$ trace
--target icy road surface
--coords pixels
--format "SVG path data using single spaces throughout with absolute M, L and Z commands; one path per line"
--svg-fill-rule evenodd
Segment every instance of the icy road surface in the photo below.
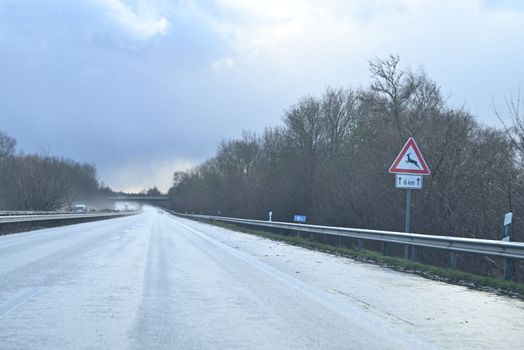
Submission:
M 517 300 L 432 281 L 374 266 L 174 217 L 152 208 L 146 208 L 142 215 L 30 232 L 0 237 L 0 349 L 384 349 L 479 348 L 490 349 L 522 349 L 524 342 L 524 303 Z

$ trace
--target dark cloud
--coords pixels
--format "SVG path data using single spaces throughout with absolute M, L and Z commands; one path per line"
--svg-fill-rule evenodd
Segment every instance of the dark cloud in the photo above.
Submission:
M 166 177 L 163 187 L 168 187 L 170 168 L 187 167 L 210 156 L 221 139 L 239 136 L 243 129 L 258 130 L 278 124 L 283 110 L 300 96 L 320 93 L 328 85 L 365 85 L 368 79 L 367 60 L 393 52 L 400 54 L 403 61 L 414 68 L 423 63 L 427 70 L 459 104 L 464 102 L 489 122 L 491 96 L 500 98 L 522 81 L 524 49 L 520 43 L 524 29 L 521 14 L 512 12 L 509 1 L 492 16 L 489 8 L 483 13 L 475 12 L 477 1 L 459 2 L 446 6 L 435 0 L 430 10 L 408 1 L 402 6 L 371 6 L 342 1 L 311 2 L 296 11 L 290 4 L 272 1 L 253 1 L 240 6 L 237 2 L 183 2 L 163 0 L 140 2 L 109 0 L 4 0 L 0 5 L 0 128 L 18 139 L 20 149 L 30 152 L 42 150 L 96 164 L 105 183 L 118 188 L 152 187 L 160 177 Z M 322 11 L 314 12 L 315 6 L 323 6 Z

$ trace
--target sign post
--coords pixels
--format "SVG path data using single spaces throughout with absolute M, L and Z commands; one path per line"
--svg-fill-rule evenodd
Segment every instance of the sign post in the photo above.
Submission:
M 405 231 L 406 233 L 410 232 L 410 220 L 411 212 L 410 214 L 411 204 L 411 189 L 407 189 L 406 194 L 406 202 L 405 221 Z
M 429 175 L 430 171 L 414 139 L 410 137 L 394 161 L 389 170 L 390 173 L 396 174 L 395 179 L 395 187 L 398 189 L 406 189 L 406 195 L 405 228 L 405 233 L 409 233 L 411 229 L 410 225 L 411 217 L 411 191 L 415 189 L 418 190 L 422 189 L 423 185 L 423 180 L 422 176 Z M 407 260 L 409 257 L 409 245 L 404 245 L 404 256 Z M 416 247 L 412 245 L 412 260 L 416 260 Z M 387 253 L 387 248 L 383 246 L 383 251 Z

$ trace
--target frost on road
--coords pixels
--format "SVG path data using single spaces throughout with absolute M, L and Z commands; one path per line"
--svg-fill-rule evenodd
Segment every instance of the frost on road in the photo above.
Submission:
M 146 208 L 143 213 L 135 216 L 24 233 L 0 237 L 0 349 L 360 349 L 501 348 L 516 349 L 524 345 L 524 303 L 518 300 L 441 283 L 371 265 L 300 248 L 175 217 L 152 208 Z

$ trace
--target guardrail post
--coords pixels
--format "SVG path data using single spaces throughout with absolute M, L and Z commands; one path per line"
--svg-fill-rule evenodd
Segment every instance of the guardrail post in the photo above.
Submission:
M 359 238 L 358 241 L 358 249 L 362 250 L 364 247 L 363 240 Z
M 417 247 L 413 245 L 412 247 L 411 256 L 411 260 L 416 261 L 417 259 Z
M 409 245 L 405 244 L 404 247 L 404 257 L 405 259 L 409 259 Z
M 513 259 L 509 258 L 504 258 L 504 276 L 505 280 L 511 280 L 513 277 L 513 270 L 514 268 Z
M 388 254 L 388 244 L 387 242 L 383 242 L 382 245 L 382 254 L 385 256 L 389 255 Z
M 457 261 L 457 257 L 456 252 L 452 251 L 451 250 L 450 261 L 450 265 L 451 269 L 455 270 L 456 268 Z

